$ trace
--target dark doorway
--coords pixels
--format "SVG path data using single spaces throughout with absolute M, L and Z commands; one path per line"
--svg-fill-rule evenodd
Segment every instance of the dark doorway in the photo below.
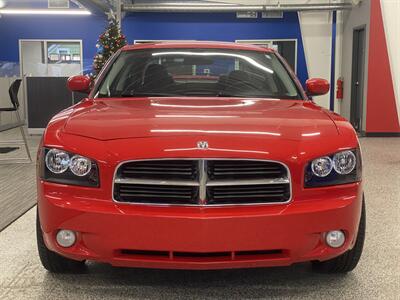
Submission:
M 354 29 L 353 34 L 353 41 L 352 64 L 352 69 L 351 92 L 351 104 L 350 121 L 353 126 L 358 133 L 362 130 L 363 95 L 364 87 L 364 76 L 365 42 L 365 27 Z
M 286 41 L 278 41 L 280 40 L 272 42 L 275 45 L 277 45 L 278 49 L 277 49 L 280 54 L 284 57 L 293 70 L 296 70 L 296 41 L 290 41 L 292 40 Z
M 287 62 L 294 72 L 298 71 L 296 67 L 297 63 L 297 39 L 279 39 L 277 40 L 236 40 L 237 43 L 251 44 L 263 47 L 272 48 L 279 52 L 279 53 Z

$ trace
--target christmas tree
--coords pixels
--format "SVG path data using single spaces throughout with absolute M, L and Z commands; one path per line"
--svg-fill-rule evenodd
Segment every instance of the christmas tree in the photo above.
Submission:
M 94 58 L 92 78 L 96 78 L 99 73 L 107 61 L 114 53 L 127 44 L 126 38 L 121 32 L 118 21 L 113 17 L 111 17 L 104 33 L 100 35 L 96 45 L 97 49 L 97 53 Z

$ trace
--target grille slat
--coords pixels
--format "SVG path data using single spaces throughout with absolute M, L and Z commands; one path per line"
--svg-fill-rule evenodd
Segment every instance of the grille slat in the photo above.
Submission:
M 233 202 L 239 204 L 245 203 L 249 202 L 249 200 L 257 202 L 261 201 L 263 202 L 267 201 L 272 202 L 282 202 L 289 199 L 290 194 L 289 191 L 289 186 L 286 184 L 278 184 L 274 185 L 264 185 L 242 186 L 225 186 L 211 187 L 208 192 L 209 192 L 209 203 L 214 204 L 224 204 Z
M 258 167 L 245 167 L 241 166 L 239 170 L 238 167 L 231 167 L 221 168 L 215 167 L 213 168 L 214 172 L 237 172 L 237 171 L 244 172 L 261 172 L 280 172 L 280 170 L 276 168 Z
M 205 160 L 193 159 L 166 159 L 162 160 L 134 161 L 123 164 L 117 169 L 114 185 L 114 199 L 119 202 L 155 204 L 192 205 L 223 205 L 285 203 L 289 201 L 291 196 L 289 174 L 287 169 L 282 163 L 258 160 L 227 160 L 209 159 Z
M 284 193 L 251 193 L 247 194 L 236 195 L 238 194 L 231 195 L 227 194 L 228 195 L 216 195 L 214 194 L 210 200 L 211 203 L 216 201 L 220 199 L 236 199 L 243 198 L 243 201 L 246 201 L 246 199 L 253 198 L 280 198 L 284 197 Z
M 270 184 L 272 185 L 265 185 L 245 186 L 244 185 L 238 186 L 218 186 L 214 187 L 214 190 L 218 190 L 219 191 L 224 192 L 228 190 L 233 192 L 248 191 L 262 190 L 263 188 L 266 190 L 270 191 L 274 191 L 285 190 L 284 184 L 278 184 L 274 185 Z
M 126 192 L 133 191 L 150 191 L 168 193 L 186 193 L 186 192 L 191 189 L 182 189 L 184 190 L 178 189 L 172 189 L 171 187 L 167 186 L 162 186 L 158 187 L 150 186 L 143 187 L 126 185 L 122 185 L 121 187 L 120 185 L 120 191 L 128 191 Z
M 216 195 L 214 193 L 213 198 L 214 200 L 217 199 L 237 198 L 241 198 L 260 197 L 281 197 L 285 194 L 283 193 L 247 193 L 249 194 L 241 195 L 236 195 L 238 194 L 232 195 L 220 195 L 222 194 Z
M 142 198 L 146 197 L 153 198 L 163 198 L 186 199 L 189 197 L 186 195 L 171 195 L 161 194 L 157 194 L 143 193 L 145 194 L 137 193 L 120 193 L 120 196 L 123 197 L 135 197 Z
M 188 204 L 186 203 L 195 204 L 198 197 L 198 187 L 184 186 L 167 186 L 149 185 L 127 184 L 115 184 L 114 189 L 114 198 L 120 202 L 124 202 L 147 203 L 153 203 L 155 200 L 161 204 Z
M 214 197 L 217 196 L 234 195 L 238 196 L 247 195 L 266 194 L 282 194 L 286 191 L 282 190 L 270 191 L 261 190 L 259 191 L 231 191 L 215 192 L 214 190 Z
M 136 170 L 134 171 L 126 170 L 125 169 L 124 174 L 132 174 L 130 175 L 139 174 L 150 174 L 155 175 L 153 174 L 158 174 L 163 175 L 161 174 L 168 175 L 190 175 L 193 173 L 190 171 L 174 171 L 176 172 L 171 171 L 167 172 L 159 170 Z
M 196 161 L 190 160 L 171 160 L 165 161 L 155 160 L 153 161 L 142 161 L 130 162 L 125 164 L 118 170 L 119 176 L 124 178 L 149 179 L 176 179 L 180 180 L 189 179 L 196 179 L 198 175 Z
M 209 161 L 208 168 L 208 176 L 212 179 L 222 179 L 226 180 L 229 179 L 231 180 L 246 179 L 250 178 L 255 179 L 266 179 L 282 177 L 286 174 L 286 170 L 281 164 L 273 162 L 263 161 L 240 161 L 240 163 L 233 163 L 230 161 L 220 161 L 217 160 L 213 161 Z
M 191 191 L 186 192 L 172 191 L 174 192 L 168 191 L 164 191 L 160 192 L 158 191 L 154 191 L 148 190 L 150 191 L 142 190 L 126 190 L 120 189 L 119 193 L 120 193 L 121 196 L 126 195 L 154 195 L 165 196 L 169 196 L 186 197 L 191 195 Z
M 247 171 L 243 170 L 238 170 L 228 171 L 226 170 L 222 171 L 218 171 L 216 170 L 212 173 L 217 176 L 220 175 L 229 175 L 248 174 L 256 174 L 261 175 L 279 174 L 282 172 L 278 171 L 274 171 L 258 170 L 251 170 Z
M 144 193 L 142 194 L 148 193 L 152 193 L 177 195 L 187 195 L 190 191 L 169 190 L 165 190 L 147 189 L 149 190 L 141 189 L 132 189 L 120 188 L 120 193 Z

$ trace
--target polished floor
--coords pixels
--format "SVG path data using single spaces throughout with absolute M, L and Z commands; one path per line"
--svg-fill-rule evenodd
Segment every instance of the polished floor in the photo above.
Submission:
M 36 195 L 34 192 L 36 188 L 36 182 L 35 158 L 40 136 L 33 136 L 29 138 L 29 145 L 31 156 L 33 160 L 31 163 L 9 163 L 10 161 L 14 162 L 23 160 L 28 161 L 28 157 L 23 146 L 17 146 L 11 142 L 22 140 L 19 129 L 14 129 L 0 133 L 0 220 L 0 231 L 36 204 Z M 1 150 L 18 148 L 20 148 L 10 152 Z
M 255 269 L 215 271 L 173 271 L 115 268 L 102 264 L 89 264 L 88 274 L 74 275 L 53 275 L 46 272 L 40 265 L 37 254 L 34 225 L 35 219 L 35 208 L 30 210 L 0 233 L 0 299 L 139 299 L 178 298 L 184 299 L 243 298 L 313 299 L 400 299 L 400 138 L 362 138 L 361 142 L 364 158 L 365 193 L 367 202 L 367 234 L 365 248 L 360 264 L 352 273 L 345 275 L 324 275 L 313 273 L 308 263 L 285 268 Z M 20 195 L 34 197 L 35 192 L 32 187 L 21 184 L 21 191 L 13 192 L 14 199 L 1 187 L 0 198 L 8 197 L 14 203 L 20 200 Z M 0 172 L 0 178 L 7 175 L 7 181 L 22 182 L 26 179 L 21 173 L 15 178 L 4 172 Z M 0 210 L 0 219 L 4 217 Z

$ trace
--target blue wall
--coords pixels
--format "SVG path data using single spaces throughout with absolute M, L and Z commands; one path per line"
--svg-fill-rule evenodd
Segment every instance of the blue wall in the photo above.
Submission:
M 0 39 L 1 43 L 0 50 L 0 61 L 19 62 L 19 39 L 79 39 L 83 40 L 83 48 L 84 68 L 90 68 L 96 49 L 95 45 L 99 36 L 107 24 L 106 18 L 98 16 L 17 16 L 3 15 L 0 19 Z
M 193 13 L 189 14 L 177 13 L 140 13 L 130 14 L 125 17 L 122 24 L 123 30 L 131 44 L 135 40 L 161 40 L 165 39 L 180 40 L 199 40 L 232 41 L 243 39 L 298 39 L 298 47 L 297 72 L 301 82 L 305 82 L 308 76 L 298 16 L 297 12 L 289 12 L 284 14 L 284 18 L 280 19 L 263 19 L 260 17 L 257 19 L 238 19 L 235 14 L 231 13 L 206 14 L 202 13 Z
M 303 83 L 307 78 L 307 70 L 298 17 L 297 13 L 285 13 L 283 19 L 237 19 L 235 14 L 230 13 L 216 14 L 195 14 L 151 13 L 129 14 L 125 17 L 122 23 L 122 29 L 130 44 L 137 39 L 157 40 L 170 39 L 234 41 L 238 39 L 273 39 L 296 38 L 298 42 L 298 64 L 297 69 L 299 78 Z M 99 16 L 12 16 L 3 15 L 0 19 L 0 61 L 19 62 L 18 39 L 83 39 L 84 68 L 90 68 L 96 50 L 95 45 L 99 35 L 103 31 L 106 24 L 106 18 Z

